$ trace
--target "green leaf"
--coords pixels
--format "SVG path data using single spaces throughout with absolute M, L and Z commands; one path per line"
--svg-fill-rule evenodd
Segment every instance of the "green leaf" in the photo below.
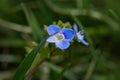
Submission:
M 35 16 L 32 11 L 23 4 L 21 4 L 22 7 L 26 16 L 28 23 L 30 26 L 32 30 L 34 39 L 37 41 L 38 41 L 44 37 L 44 34 L 43 29 L 40 28 Z
M 31 65 L 34 60 L 34 59 L 36 56 L 40 48 L 46 41 L 46 39 L 43 40 L 30 52 L 26 57 L 18 68 L 14 76 L 13 75 L 13 80 L 23 80 L 25 76 L 26 73 L 31 66 Z
M 60 19 L 57 23 L 58 26 L 63 27 L 64 27 L 64 24 Z

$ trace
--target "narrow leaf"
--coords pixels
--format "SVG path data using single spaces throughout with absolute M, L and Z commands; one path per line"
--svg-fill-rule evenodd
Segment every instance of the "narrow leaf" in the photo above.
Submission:
M 27 8 L 24 4 L 21 4 L 21 5 L 23 9 L 28 22 L 28 23 L 30 26 L 32 30 L 33 36 L 36 41 L 38 41 L 44 37 L 44 34 L 42 29 L 40 28 L 35 16 L 31 10 L 32 9 Z
M 43 40 L 30 52 L 26 57 L 18 68 L 14 76 L 13 75 L 13 80 L 23 80 L 25 76 L 26 72 L 27 72 L 31 65 L 34 60 L 34 59 L 36 56 L 41 46 L 45 43 L 46 39 Z

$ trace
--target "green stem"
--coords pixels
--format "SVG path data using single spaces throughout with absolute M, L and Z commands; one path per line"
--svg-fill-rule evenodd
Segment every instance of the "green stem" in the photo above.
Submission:
M 96 59 L 93 58 L 93 60 L 91 62 L 87 72 L 85 76 L 84 80 L 89 80 L 94 70 L 96 62 Z
M 31 68 L 29 70 L 26 75 L 24 80 L 29 80 L 29 79 L 32 75 L 38 68 L 41 64 L 45 62 L 48 58 L 44 57 L 46 58 L 44 58 L 34 66 Z M 55 49 L 53 49 L 50 53 L 50 57 L 53 57 L 54 55 Z
M 65 66 L 61 72 L 57 79 L 59 80 L 63 80 L 62 77 L 63 76 L 65 72 L 71 64 L 67 63 L 69 64 L 65 65 Z
M 91 78 L 92 73 L 94 70 L 96 62 L 96 60 L 98 57 L 98 55 L 96 51 L 93 43 L 91 39 L 87 33 L 88 32 L 85 32 L 86 36 L 86 40 L 87 39 L 89 44 L 89 48 L 91 52 L 93 58 L 92 62 L 91 62 L 87 72 L 85 76 L 84 80 L 89 80 L 90 76 Z M 80 29 L 84 29 L 84 28 L 80 22 L 77 18 L 77 17 L 72 15 L 72 17 L 76 22 L 80 28 Z
M 31 33 L 31 29 L 27 26 L 14 23 L 4 20 L 0 18 L 0 26 L 13 30 L 25 33 Z

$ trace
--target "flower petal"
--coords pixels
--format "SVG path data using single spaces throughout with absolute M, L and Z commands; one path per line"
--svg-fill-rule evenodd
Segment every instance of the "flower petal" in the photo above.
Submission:
M 79 40 L 85 45 L 88 46 L 88 44 L 85 40 L 81 39 L 83 40 Z
M 74 23 L 73 27 L 74 25 L 74 31 L 77 32 L 78 32 L 78 27 L 76 23 Z
M 55 35 L 48 37 L 46 41 L 52 43 L 54 43 L 58 41 L 58 40 Z
M 81 40 L 85 39 L 84 38 L 84 34 L 81 34 L 80 30 L 78 33 L 76 33 L 77 38 Z
M 84 34 L 81 34 L 80 30 L 76 35 L 77 35 L 78 40 L 84 44 L 84 45 L 88 46 L 88 44 L 84 39 Z
M 64 35 L 66 40 L 71 41 L 74 37 L 74 31 L 72 29 L 68 28 L 64 28 L 63 27 L 62 32 Z
M 60 27 L 56 25 L 49 25 L 47 29 L 48 34 L 51 35 L 56 33 L 60 31 Z
M 63 50 L 68 48 L 70 45 L 69 41 L 65 40 L 60 41 L 55 43 L 56 47 L 57 47 Z

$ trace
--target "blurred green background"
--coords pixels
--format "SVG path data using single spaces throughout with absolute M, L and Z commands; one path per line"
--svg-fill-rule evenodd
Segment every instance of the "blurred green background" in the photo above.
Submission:
M 56 22 L 60 20 L 64 22 L 70 22 L 71 26 L 76 21 L 79 25 L 79 21 L 83 26 L 86 32 L 90 38 L 92 42 L 92 44 L 94 48 L 84 46 L 83 44 L 77 42 L 77 41 L 73 43 L 69 49 L 64 52 L 59 51 L 55 52 L 59 55 L 54 56 L 52 59 L 48 60 L 43 64 L 39 67 L 39 68 L 32 76 L 30 80 L 120 80 L 120 51 L 119 53 L 120 47 L 120 4 L 120 0 L 0 0 L 0 80 L 12 80 L 12 76 L 13 76 L 17 68 L 27 53 L 26 48 L 27 47 L 33 48 L 35 45 L 31 42 L 34 41 L 39 42 L 40 40 L 46 36 L 47 36 L 47 33 L 44 28 L 44 25 L 48 25 L 53 23 L 54 21 Z M 94 49 L 94 51 L 91 50 Z

